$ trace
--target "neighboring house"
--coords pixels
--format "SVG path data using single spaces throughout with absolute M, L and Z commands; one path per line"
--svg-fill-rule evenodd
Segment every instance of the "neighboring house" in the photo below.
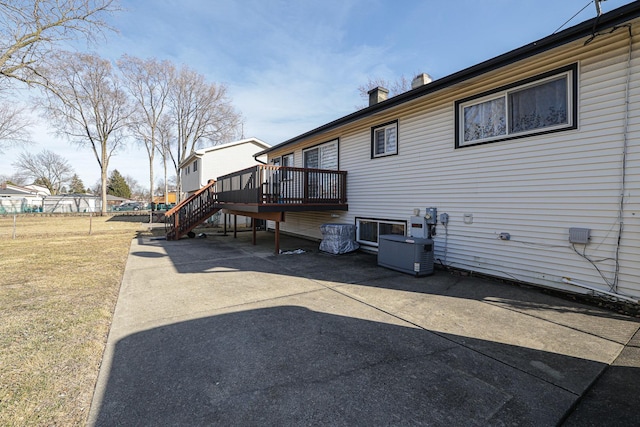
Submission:
M 163 195 L 157 195 L 153 197 L 153 202 L 157 204 L 175 204 L 176 202 L 176 192 L 174 191 L 169 191 L 166 195 L 162 194 Z
M 182 185 L 182 190 L 188 196 L 205 186 L 211 180 L 229 173 L 253 166 L 260 163 L 254 156 L 258 152 L 267 149 L 270 145 L 256 138 L 249 138 L 197 150 L 189 155 L 180 165 Z
M 438 208 L 434 255 L 438 264 L 537 285 L 574 291 L 619 294 L 640 298 L 640 74 L 640 2 L 635 2 L 471 67 L 431 82 L 426 80 L 408 92 L 386 99 L 382 87 L 372 91 L 370 106 L 258 153 L 267 156 L 269 164 L 347 171 L 348 209 L 307 211 L 285 207 L 277 221 L 281 230 L 319 240 L 321 224 L 332 222 L 356 224 L 358 243 L 376 251 L 379 234 L 409 234 L 410 218 L 416 209 Z M 230 195 L 218 196 L 236 211 L 264 212 L 276 205 L 242 206 Z M 323 191 L 335 195 L 335 186 L 328 180 L 323 185 L 313 184 L 314 196 Z M 299 182 L 290 184 L 302 192 Z M 446 225 L 440 215 L 449 214 Z
M 64 195 L 47 196 L 44 200 L 44 212 L 50 213 L 93 212 L 101 212 L 101 197 L 88 194 L 62 194 Z
M 50 196 L 49 190 L 44 187 L 34 185 L 20 186 L 4 183 L 0 185 L 0 213 L 14 213 L 31 212 L 41 210 L 43 205 L 43 201 L 45 197 Z

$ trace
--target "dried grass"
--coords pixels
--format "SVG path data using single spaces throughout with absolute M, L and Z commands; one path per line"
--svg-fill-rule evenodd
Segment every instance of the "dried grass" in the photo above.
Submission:
M 42 425 L 61 425 L 78 426 L 86 423 L 94 387 L 131 241 L 135 237 L 146 232 L 147 225 L 140 223 L 141 217 L 133 217 L 131 222 L 121 217 L 17 217 L 14 237 L 14 216 L 0 217 L 0 353 L 0 425 L 7 426 Z

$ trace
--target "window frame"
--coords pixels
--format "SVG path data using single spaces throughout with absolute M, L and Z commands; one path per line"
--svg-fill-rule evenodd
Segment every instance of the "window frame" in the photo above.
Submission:
M 391 156 L 398 155 L 399 151 L 399 123 L 398 119 L 393 121 L 388 122 L 375 126 L 371 127 L 371 159 Z M 375 136 L 377 131 L 381 130 L 381 129 L 385 130 L 385 152 L 381 154 L 376 154 L 376 143 Z M 392 152 L 386 152 L 387 147 L 386 134 L 386 129 L 391 127 L 395 127 L 395 150 Z
M 355 224 L 356 228 L 355 237 L 356 241 L 362 245 L 366 246 L 375 247 L 379 247 L 380 226 L 381 222 L 383 224 L 400 225 L 404 227 L 404 232 L 403 236 L 407 236 L 408 225 L 406 220 L 387 219 L 377 218 L 359 217 L 355 217 Z M 360 222 L 377 222 L 377 233 L 378 241 L 374 242 L 370 240 L 362 240 L 360 237 Z
M 294 153 L 289 153 L 281 156 L 281 166 L 286 167 L 294 167 Z M 289 158 L 290 160 L 289 164 L 285 164 L 284 160 L 286 159 L 284 158 Z
M 323 146 L 327 146 L 336 143 L 336 169 L 327 169 L 328 170 L 334 170 L 339 171 L 340 153 L 340 143 L 339 138 L 335 138 L 328 141 L 308 147 L 302 150 L 302 165 L 304 168 L 308 168 L 306 165 L 306 153 L 313 150 L 318 149 L 318 156 L 320 156 L 320 150 Z M 319 167 L 317 168 L 310 168 L 313 169 L 326 169 L 326 168 Z
M 193 172 L 197 172 L 198 168 L 198 160 L 196 160 L 198 159 L 194 160 L 193 165 Z
M 286 154 L 280 156 L 274 157 L 271 161 L 274 166 L 283 167 L 294 167 L 294 152 Z M 285 171 L 282 171 L 281 180 L 288 180 L 292 179 L 292 178 L 286 169 Z M 285 165 L 284 158 L 290 158 L 290 164 Z
M 578 129 L 578 63 L 566 66 L 488 91 L 459 100 L 455 102 L 455 149 L 504 141 Z M 509 120 L 512 114 L 509 95 L 527 89 L 535 87 L 559 78 L 566 78 L 567 86 L 567 123 L 533 129 L 527 131 L 511 132 Z M 497 136 L 485 138 L 479 140 L 464 142 L 464 109 L 473 105 L 478 105 L 495 99 L 504 99 L 505 105 L 505 124 L 506 134 Z

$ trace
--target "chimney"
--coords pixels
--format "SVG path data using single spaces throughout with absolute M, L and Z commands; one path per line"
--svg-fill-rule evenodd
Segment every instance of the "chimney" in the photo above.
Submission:
M 425 73 L 422 73 L 418 75 L 412 80 L 411 88 L 414 89 L 432 82 L 432 77 Z
M 369 93 L 369 106 L 371 106 L 380 102 L 387 100 L 389 92 L 390 91 L 385 88 L 381 87 L 377 87 L 367 92 Z

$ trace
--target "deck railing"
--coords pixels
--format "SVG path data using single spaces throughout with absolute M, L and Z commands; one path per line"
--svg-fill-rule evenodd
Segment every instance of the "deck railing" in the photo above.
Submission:
M 217 203 L 279 204 L 346 204 L 346 171 L 342 171 L 274 166 L 270 165 L 259 165 L 219 177 L 216 183 Z

